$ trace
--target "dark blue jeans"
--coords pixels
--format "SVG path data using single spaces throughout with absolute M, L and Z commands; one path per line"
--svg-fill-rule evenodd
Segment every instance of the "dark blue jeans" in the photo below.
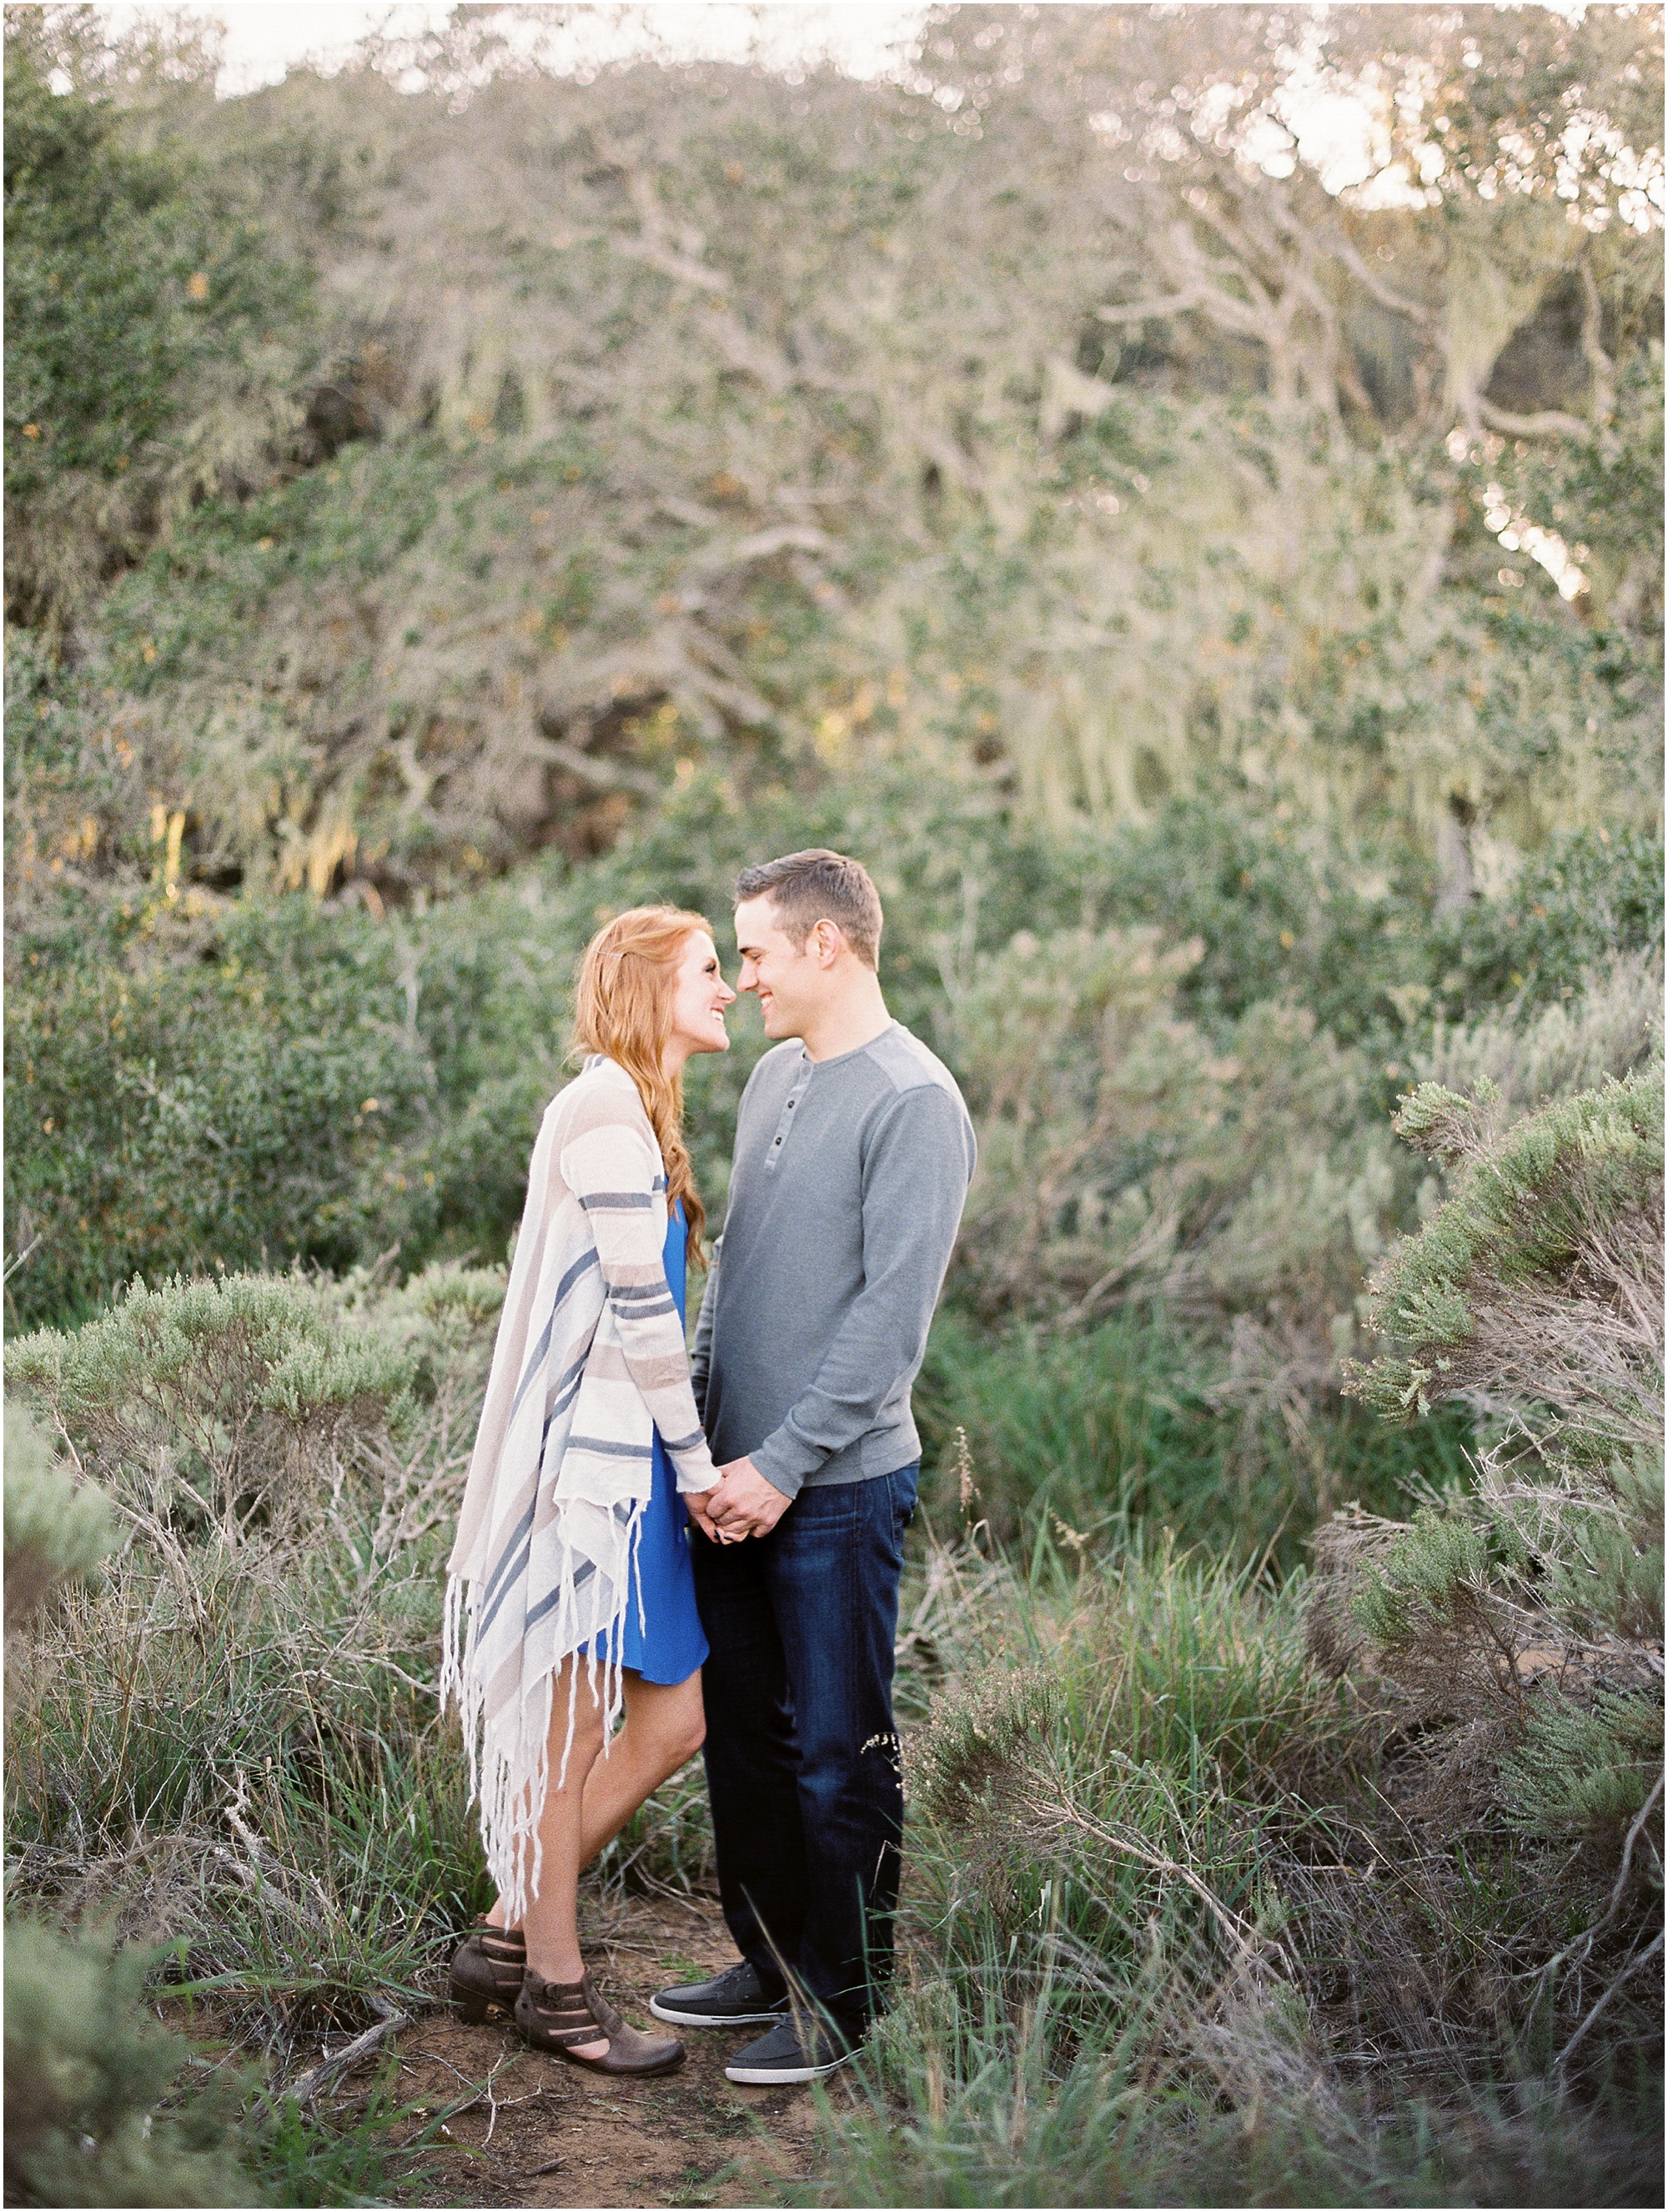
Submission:
M 903 1816 L 902 1779 L 891 1696 L 904 1534 L 916 1507 L 918 1462 L 882 1478 L 802 1491 L 768 1536 L 723 1547 L 691 1534 L 697 1602 L 711 1653 L 703 1669 L 705 1754 L 723 1912 L 738 1948 L 774 1995 L 787 1975 L 855 2036 L 876 2010 L 891 1971 Z

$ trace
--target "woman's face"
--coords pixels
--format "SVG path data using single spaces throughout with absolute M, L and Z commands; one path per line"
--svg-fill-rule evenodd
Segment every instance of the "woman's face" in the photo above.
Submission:
M 723 981 L 714 943 L 709 933 L 696 931 L 685 940 L 679 959 L 672 1010 L 672 1022 L 667 1052 L 667 1060 L 679 1066 L 692 1053 L 723 1052 L 729 1045 L 723 1013 L 737 995 Z

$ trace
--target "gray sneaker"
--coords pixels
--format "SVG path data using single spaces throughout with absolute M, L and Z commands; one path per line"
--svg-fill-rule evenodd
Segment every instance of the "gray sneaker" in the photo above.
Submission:
M 649 2012 L 662 2021 L 686 2027 L 735 2027 L 775 2023 L 786 2016 L 788 2003 L 785 1993 L 774 2000 L 769 1998 L 754 1967 L 743 1960 L 708 1981 L 661 1990 L 649 2000 Z
M 792 2085 L 821 2078 L 852 2059 L 856 2045 L 827 2021 L 795 2021 L 788 2016 L 762 2036 L 744 2047 L 723 2069 L 731 2082 L 751 2086 Z

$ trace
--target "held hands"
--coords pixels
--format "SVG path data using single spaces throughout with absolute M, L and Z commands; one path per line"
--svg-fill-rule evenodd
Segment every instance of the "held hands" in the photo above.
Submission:
M 715 1542 L 728 1543 L 768 1534 L 792 1501 L 763 1476 L 749 1458 L 744 1457 L 721 1467 L 720 1484 L 707 1492 L 688 1495 L 685 1503 L 705 1535 Z

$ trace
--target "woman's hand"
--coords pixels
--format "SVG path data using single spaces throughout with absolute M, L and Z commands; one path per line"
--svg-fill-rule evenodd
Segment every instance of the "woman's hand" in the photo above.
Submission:
M 685 1504 L 690 1516 L 709 1541 L 726 1544 L 745 1540 L 746 1532 L 727 1533 L 716 1526 L 711 1518 L 710 1504 L 719 1492 L 720 1486 L 715 1486 L 707 1491 L 685 1493 Z

